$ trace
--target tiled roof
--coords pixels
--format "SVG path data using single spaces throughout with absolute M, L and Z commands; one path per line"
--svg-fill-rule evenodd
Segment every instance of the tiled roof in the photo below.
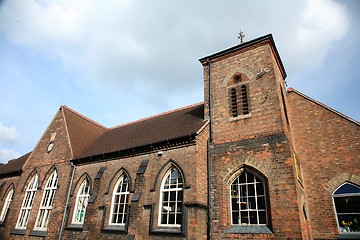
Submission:
M 23 164 L 25 163 L 31 153 L 31 152 L 28 153 L 16 159 L 11 160 L 6 164 L 0 166 L 0 175 L 13 173 L 20 172 L 22 169 Z
M 204 120 L 204 107 L 203 103 L 200 103 L 154 116 L 109 129 L 92 144 L 81 153 L 78 157 L 84 157 L 128 149 L 160 142 L 181 137 L 189 136 L 195 133 L 202 128 L 205 123 Z
M 109 129 L 92 120 L 86 117 L 66 106 L 61 106 L 64 116 L 69 136 L 72 152 L 74 157 L 79 156 L 81 152 L 92 144 L 102 135 Z

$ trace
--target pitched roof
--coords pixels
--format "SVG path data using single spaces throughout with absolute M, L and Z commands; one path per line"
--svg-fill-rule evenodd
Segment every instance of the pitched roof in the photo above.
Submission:
M 23 164 L 25 163 L 29 156 L 30 156 L 31 152 L 28 153 L 16 159 L 11 160 L 6 164 L 0 166 L 0 175 L 10 174 L 12 173 L 21 172 Z
M 60 108 L 63 112 L 64 117 L 69 136 L 72 152 L 74 157 L 79 156 L 82 151 L 90 145 L 94 143 L 99 137 L 107 131 L 107 128 L 66 106 L 61 106 Z
M 345 119 L 358 125 L 360 125 L 360 122 L 349 117 L 339 112 L 324 104 L 302 93 L 292 88 L 288 88 L 288 93 L 294 93 L 308 100 L 313 102 L 322 107 L 340 116 Z
M 123 150 L 129 149 L 141 146 L 148 145 L 181 137 L 189 136 L 196 133 L 198 131 L 204 126 L 204 104 L 200 103 L 161 114 L 112 128 L 109 129 L 92 144 L 81 153 L 78 157 L 84 157 L 91 156 Z

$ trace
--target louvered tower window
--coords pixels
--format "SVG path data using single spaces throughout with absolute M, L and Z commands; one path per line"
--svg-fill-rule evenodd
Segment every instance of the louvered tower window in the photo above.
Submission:
M 237 101 L 236 90 L 237 89 L 233 88 L 230 90 L 231 106 L 231 111 L 232 117 L 236 117 L 238 116 L 237 105 Z
M 228 90 L 229 102 L 230 116 L 234 118 L 244 115 L 249 115 L 250 113 L 249 98 L 249 79 L 247 76 L 240 73 L 237 73 L 229 80 L 227 86 Z
M 242 107 L 242 111 L 243 115 L 249 114 L 249 109 L 248 98 L 247 89 L 246 85 L 242 85 L 241 88 L 241 97 Z

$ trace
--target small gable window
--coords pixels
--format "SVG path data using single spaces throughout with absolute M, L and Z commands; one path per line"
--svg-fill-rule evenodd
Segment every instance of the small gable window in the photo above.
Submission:
M 244 170 L 239 176 L 235 178 L 231 185 L 231 221 L 232 225 L 266 225 L 267 223 L 266 195 L 265 186 L 264 182 L 259 178 L 253 174 Z
M 11 188 L 11 189 L 8 193 L 6 197 L 5 202 L 3 208 L 1 212 L 0 219 L 0 221 L 4 221 L 6 216 L 11 203 L 14 190 L 14 188 Z
M 183 198 L 183 179 L 178 169 L 172 166 L 165 175 L 161 185 L 160 201 L 159 220 L 159 226 L 180 227 L 182 220 Z
M 88 179 L 85 179 L 82 183 L 78 191 L 76 199 L 76 204 L 74 210 L 73 221 L 71 221 L 75 224 L 83 224 L 86 210 L 88 204 L 88 200 L 90 195 L 89 192 L 90 188 Z
M 46 230 L 47 228 L 53 204 L 56 191 L 57 188 L 58 176 L 56 169 L 50 176 L 46 184 L 42 198 L 39 211 L 35 225 L 36 230 L 37 229 Z
M 33 176 L 28 185 L 26 191 L 23 201 L 22 205 L 18 219 L 16 226 L 16 228 L 21 229 L 25 229 L 27 225 L 30 215 L 32 208 L 32 207 L 38 184 L 38 176 L 37 174 Z
M 230 110 L 230 116 L 232 117 L 236 117 L 240 116 L 247 115 L 250 113 L 249 101 L 249 83 L 248 79 L 245 75 L 238 73 L 237 73 L 229 80 L 228 85 L 229 104 Z
M 355 185 L 351 183 L 345 183 L 339 187 L 333 194 L 333 199 L 339 228 L 339 232 L 360 232 L 360 187 Z
M 127 218 L 128 206 L 129 186 L 129 180 L 125 173 L 118 180 L 116 184 L 115 185 L 112 197 L 112 201 L 110 215 L 110 220 L 109 225 L 125 225 Z

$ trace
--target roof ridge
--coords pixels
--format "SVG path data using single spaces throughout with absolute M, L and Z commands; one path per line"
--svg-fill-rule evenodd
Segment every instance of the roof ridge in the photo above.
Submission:
M 321 106 L 338 115 L 358 125 L 360 125 L 360 122 L 338 111 L 330 107 L 325 104 L 318 101 L 306 95 L 299 91 L 294 89 L 295 88 L 290 87 L 287 91 L 296 93 L 301 96 Z
M 62 108 L 66 109 L 80 117 L 85 120 L 106 130 L 108 129 L 108 128 L 101 124 L 91 119 L 80 113 L 69 107 L 65 105 L 61 105 L 60 108 L 60 109 Z
M 200 102 L 193 104 L 182 107 L 177 108 L 167 111 L 161 113 L 146 117 L 142 118 L 122 124 L 109 128 L 109 130 L 110 130 L 122 127 L 133 124 L 158 117 L 162 116 L 179 111 L 183 110 L 197 106 L 198 106 L 204 103 L 205 102 Z

